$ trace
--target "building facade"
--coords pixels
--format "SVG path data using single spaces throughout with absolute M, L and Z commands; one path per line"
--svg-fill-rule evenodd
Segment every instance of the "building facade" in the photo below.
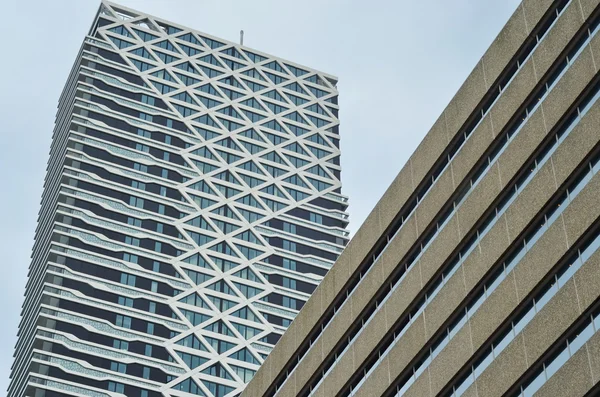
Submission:
M 348 242 L 347 198 L 341 194 L 338 107 L 335 77 L 111 3 L 103 2 L 79 53 L 60 98 L 8 395 L 44 397 L 87 396 L 95 397 L 238 396 Z
M 526 0 L 522 2 L 336 262 L 242 394 L 243 397 L 306 396 L 335 397 L 348 396 L 488 397 L 503 396 L 600 396 L 600 120 L 600 5 L 598 0 Z

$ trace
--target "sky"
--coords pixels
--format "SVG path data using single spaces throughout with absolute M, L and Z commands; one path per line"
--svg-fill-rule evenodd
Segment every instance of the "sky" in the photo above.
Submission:
M 232 41 L 238 41 L 240 28 L 245 31 L 244 45 L 332 74 L 339 77 L 343 194 L 349 196 L 350 230 L 356 231 L 517 7 L 519 0 L 301 0 L 119 0 L 120 4 Z M 0 68 L 0 179 L 0 238 L 2 287 L 0 293 L 4 326 L 0 327 L 0 395 L 7 387 L 17 330 L 58 99 L 75 58 L 99 5 L 99 0 L 4 0 L 0 36 L 3 40 Z

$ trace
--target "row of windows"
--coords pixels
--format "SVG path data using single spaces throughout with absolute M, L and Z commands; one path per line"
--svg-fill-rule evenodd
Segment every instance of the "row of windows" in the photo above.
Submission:
M 299 310 L 305 305 L 305 301 L 275 293 L 270 293 L 270 294 L 260 299 L 262 301 L 268 302 L 295 310 Z
M 179 201 L 188 202 L 176 189 L 164 186 L 158 183 L 150 182 L 141 182 L 137 180 L 125 177 L 112 173 L 104 168 L 87 163 L 68 159 L 65 164 L 83 171 L 92 173 L 103 179 L 125 186 L 130 186 L 133 188 Z M 148 170 L 147 166 L 136 163 L 131 163 L 133 169 L 143 172 Z
M 337 259 L 338 254 L 323 250 L 314 246 L 310 246 L 303 244 L 291 241 L 277 237 L 269 237 L 268 240 L 272 246 L 281 248 L 287 251 L 304 255 L 311 255 L 333 261 Z
M 546 162 L 591 106 L 589 95 L 584 101 L 586 107 L 574 109 L 574 113 L 577 117 L 572 124 L 563 125 L 557 134 L 551 135 L 551 140 L 547 142 L 539 155 L 528 166 L 524 167 L 525 172 L 511 187 L 500 201 L 500 203 L 490 215 L 481 222 L 476 232 L 471 238 L 467 239 L 461 250 L 452 258 L 448 261 L 440 276 L 433 280 L 422 301 L 411 312 L 411 319 L 416 318 L 416 314 L 422 311 L 436 295 L 460 266 L 464 260 L 479 244 L 483 238 L 530 181 L 533 177 Z M 521 254 L 513 256 L 510 262 L 514 266 L 554 219 L 560 215 L 566 206 L 583 185 L 576 189 L 572 185 L 569 190 L 570 194 L 566 201 L 558 204 L 558 209 L 552 208 L 552 216 L 548 215 L 544 218 L 542 227 L 535 228 L 533 237 L 527 241 Z M 382 304 L 398 286 L 406 273 L 418 259 L 420 256 L 413 256 L 405 265 L 401 274 L 392 278 L 391 288 L 389 288 L 372 304 L 380 309 Z M 368 371 L 355 379 L 349 390 L 356 390 L 368 375 Z M 364 318 L 363 324 L 367 324 L 378 310 L 368 311 L 370 313 Z M 407 379 L 405 385 L 412 384 L 416 376 Z M 449 342 L 449 338 L 442 342 L 438 345 L 442 347 Z M 482 290 L 480 295 L 473 295 L 482 298 L 485 294 Z M 353 341 L 361 331 L 360 330 L 352 337 Z M 369 368 L 373 369 L 372 363 L 368 363 Z M 427 360 L 433 360 L 433 353 Z M 389 350 L 393 344 L 385 347 Z M 406 327 L 412 323 L 407 321 Z M 427 248 L 428 244 L 422 247 Z M 496 278 L 497 283 L 500 279 Z
M 48 327 L 73 335 L 79 339 L 104 346 L 107 346 L 137 354 L 161 360 L 168 361 L 170 356 L 166 349 L 160 346 L 150 344 L 138 341 L 133 341 L 129 342 L 111 337 L 104 334 L 95 333 L 75 324 L 68 323 L 57 320 L 54 326 Z M 44 319 L 40 320 L 44 323 Z
M 575 254 L 570 256 L 567 261 L 555 271 L 542 287 L 537 289 L 541 291 L 533 298 L 524 303 L 516 316 L 513 316 L 499 336 L 493 342 L 486 344 L 482 355 L 469 367 L 469 371 L 453 384 L 446 396 L 451 397 L 461 396 L 478 378 L 489 366 L 523 330 L 536 316 L 586 262 L 589 257 L 597 251 L 600 246 L 600 238 L 597 234 L 575 250 Z M 567 349 L 560 353 L 547 363 L 546 371 L 538 377 L 529 377 L 529 382 L 525 382 L 522 391 L 526 396 L 531 396 L 557 371 L 574 352 L 574 350 L 569 351 L 569 343 L 567 340 Z M 589 338 L 590 333 L 582 332 L 579 347 Z M 588 328 L 591 333 L 595 332 L 592 328 Z M 576 347 L 571 344 L 571 348 Z
M 116 361 L 111 361 L 103 357 L 72 350 L 62 344 L 54 343 L 44 343 L 42 347 L 44 351 L 49 351 L 58 355 L 65 356 L 84 361 L 95 367 L 104 369 L 141 378 L 148 379 L 158 382 L 166 383 L 168 377 L 163 370 L 155 367 L 151 367 L 141 364 L 135 362 L 127 364 Z
M 73 271 L 97 277 L 142 289 L 149 290 L 168 296 L 174 296 L 181 292 L 164 283 L 155 281 L 145 277 L 138 276 L 102 266 L 68 257 L 61 256 L 56 258 L 57 263 L 63 264 Z M 122 254 L 125 260 L 129 260 L 133 261 L 137 260 L 137 256 L 126 254 Z M 158 268 L 158 262 L 155 262 L 155 266 Z
M 529 373 L 525 381 L 518 385 L 518 390 L 515 397 L 531 397 L 554 375 L 566 364 L 571 357 L 581 350 L 600 329 L 600 308 L 594 307 L 591 314 L 585 314 L 582 318 L 586 320 L 582 324 L 569 332 L 569 336 L 555 345 L 556 350 L 550 354 L 546 354 L 543 361 L 537 365 L 537 369 Z
M 122 78 L 131 84 L 143 87 L 145 86 L 143 79 L 139 76 L 135 74 L 132 74 L 105 64 L 89 60 L 84 58 L 81 62 L 82 66 L 97 70 L 104 73 Z
M 155 201 L 120 192 L 85 181 L 73 179 L 69 179 L 69 185 L 80 188 L 80 189 L 101 195 L 101 196 L 114 198 L 127 204 L 141 209 L 176 219 L 182 218 L 188 214 L 179 212 L 177 209 L 171 206 L 155 202 Z
M 113 128 L 117 129 L 122 132 L 126 132 L 173 146 L 184 149 L 192 146 L 178 137 L 161 132 L 149 131 L 131 125 L 124 121 L 102 114 L 89 111 L 88 117 L 102 122 Z M 88 127 L 77 126 L 77 130 L 91 136 L 127 147 L 134 148 L 136 147 L 137 142 L 124 138 L 124 134 L 114 135 L 106 132 L 102 132 Z M 175 153 L 170 153 L 169 161 L 181 165 L 185 165 L 184 161 L 178 162 L 178 157 L 172 155 Z M 164 154 L 155 155 L 158 159 L 164 158 Z
M 97 216 L 130 225 L 178 239 L 182 239 L 183 238 L 176 227 L 168 224 L 162 223 L 152 219 L 141 219 L 130 216 L 114 211 L 106 209 L 100 205 L 79 199 L 77 199 L 70 197 L 66 197 L 63 202 L 78 208 L 88 210 Z M 70 209 L 67 209 L 60 205 L 59 210 L 66 212 L 74 212 Z
M 157 336 L 165 338 L 174 338 L 178 333 L 169 329 L 164 325 L 137 318 L 120 315 L 105 309 L 92 306 L 65 299 L 67 297 L 62 297 L 58 303 L 58 308 L 84 314 L 91 317 L 109 321 L 118 327 L 130 329 L 134 330 L 138 332 Z
M 182 252 L 171 244 L 162 242 L 149 238 L 143 238 L 141 239 L 129 236 L 112 230 L 97 226 L 75 217 L 63 216 L 57 218 L 58 221 L 89 231 L 91 231 L 102 235 L 111 240 L 115 241 L 122 242 L 133 247 L 139 247 L 174 257 L 181 255 Z
M 492 272 L 493 277 L 480 286 L 470 296 L 469 303 L 459 312 L 459 316 L 454 319 L 449 327 L 432 342 L 428 344 L 429 348 L 427 352 L 412 369 L 413 373 L 402 376 L 403 381 L 395 386 L 403 394 L 457 333 L 461 328 L 474 315 L 487 299 L 516 266 L 535 243 L 561 214 L 588 181 L 583 179 L 570 187 L 567 196 L 557 195 L 564 199 L 552 205 L 546 213 L 542 215 L 541 226 L 539 221 L 534 222 L 528 233 L 515 245 L 505 261 L 500 263 L 500 268 L 496 268 Z M 514 337 L 556 293 L 557 289 L 543 289 L 543 293 L 535 298 L 534 310 L 515 327 L 516 331 L 507 337 L 503 333 L 502 343 L 496 342 L 488 358 L 477 363 L 477 377 L 489 364 L 510 342 Z M 578 267 L 569 262 L 557 276 L 559 280 L 558 288 L 562 287 L 565 280 L 570 278 Z M 467 382 L 455 388 L 461 395 L 475 378 L 470 377 Z M 400 338 L 404 331 L 394 333 L 394 338 Z M 396 339 L 385 350 L 386 354 L 395 343 Z M 414 316 L 423 311 L 419 310 Z M 557 282 L 553 278 L 552 283 Z M 596 245 L 591 252 L 595 251 Z M 439 287 L 435 292 L 439 291 Z
M 160 109 L 167 110 L 168 108 L 164 101 L 159 98 L 145 94 L 134 92 L 118 87 L 109 84 L 100 78 L 90 77 L 82 73 L 79 78 L 80 80 L 92 85 L 102 91 L 109 93 L 109 96 L 116 95 L 143 103 L 144 104 L 156 107 Z
M 68 373 L 56 367 L 36 363 L 31 371 L 41 373 L 51 378 L 68 381 L 73 383 L 85 385 L 105 390 L 119 392 L 131 397 L 161 397 L 160 393 L 139 388 L 135 386 L 126 385 L 117 382 L 102 380 L 96 380 L 92 378 L 71 374 L 73 373 Z M 47 395 L 45 391 L 42 391 L 43 395 Z M 70 385 L 68 390 L 73 389 Z
M 116 156 L 109 152 L 108 150 L 86 145 L 71 142 L 70 146 L 77 150 L 83 151 L 88 156 L 99 159 L 144 173 L 178 182 L 184 182 L 188 179 L 175 171 L 167 169 L 158 165 L 147 166 L 125 158 Z M 111 175 L 109 170 L 88 163 L 74 160 L 66 160 L 65 164 L 80 169 L 93 172 L 101 176 L 105 176 L 116 181 L 127 181 L 131 179 Z M 173 189 L 158 185 L 160 181 L 155 179 L 155 182 L 145 183 L 139 182 L 138 188 L 150 191 L 152 193 L 159 194 L 176 200 L 183 201 L 180 195 Z M 161 150 L 154 150 L 143 144 L 138 143 L 131 147 L 137 150 L 155 155 L 160 153 L 165 161 L 173 160 L 172 162 L 176 163 L 185 161 L 181 157 Z M 107 145 L 115 151 L 121 150 L 111 145 Z M 129 185 L 133 182 L 119 182 L 122 184 Z M 148 185 L 148 190 L 144 187 Z
M 168 305 L 159 302 L 155 302 L 145 298 L 131 298 L 119 295 L 99 289 L 96 289 L 86 282 L 73 279 L 67 276 L 60 278 L 61 285 L 62 287 L 78 291 L 86 296 L 127 307 L 133 308 L 162 316 L 168 319 L 177 318 L 177 316 Z M 121 283 L 126 284 L 126 281 L 121 280 Z M 55 284 L 58 284 L 58 280 L 55 280 Z
M 310 273 L 322 276 L 326 275 L 327 269 L 307 264 L 294 260 L 276 255 L 272 255 L 268 257 L 263 259 L 263 262 L 290 270 L 299 272 L 300 273 Z
M 90 95 L 90 100 L 95 103 L 101 104 L 116 112 L 138 118 L 144 121 L 157 124 L 161 126 L 179 131 L 185 134 L 190 134 L 190 132 L 186 125 L 181 121 L 172 119 L 162 115 L 153 115 L 134 109 L 119 104 L 113 100 L 95 95 Z M 85 96 L 90 94 L 81 94 Z

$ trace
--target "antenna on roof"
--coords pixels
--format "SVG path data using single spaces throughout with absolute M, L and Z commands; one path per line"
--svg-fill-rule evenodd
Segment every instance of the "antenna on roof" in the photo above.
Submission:
M 243 30 L 240 30 L 240 45 L 242 45 L 243 46 L 244 32 Z

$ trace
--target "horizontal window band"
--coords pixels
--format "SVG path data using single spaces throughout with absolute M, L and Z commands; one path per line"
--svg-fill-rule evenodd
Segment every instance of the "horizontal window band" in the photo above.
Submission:
M 520 128 L 516 129 L 509 129 L 510 132 L 506 132 L 508 142 L 512 141 L 511 139 L 514 135 L 516 132 L 520 131 Z M 482 231 L 478 231 L 479 234 L 483 231 L 487 232 L 491 228 L 493 217 L 487 222 L 486 227 L 481 227 Z M 478 179 L 474 181 L 472 178 L 471 180 L 471 188 L 475 186 L 481 179 L 483 173 L 473 177 Z M 488 168 L 493 163 L 491 162 L 496 160 L 501 152 L 495 151 L 494 159 L 488 157 Z M 518 185 L 515 189 L 520 192 L 523 187 L 523 183 L 525 182 L 525 178 L 517 181 Z M 554 87 L 554 86 L 558 80 L 554 79 L 551 86 L 545 85 L 547 84 L 542 84 L 542 86 L 545 86 L 547 91 Z M 473 236 L 470 246 L 474 248 L 474 245 L 477 241 L 477 236 Z M 470 252 L 467 244 L 467 248 L 461 250 L 462 254 L 467 254 Z M 382 304 L 385 299 L 376 299 L 376 305 Z M 441 288 L 441 280 L 434 282 L 437 286 L 437 288 Z M 545 162 L 549 156 L 548 152 L 543 153 L 547 156 L 542 156 Z M 392 275 L 392 283 L 395 284 L 399 281 Z M 523 125 L 524 121 L 525 121 L 529 118 L 525 116 L 524 120 L 521 120 L 519 127 Z M 445 278 L 450 276 L 452 274 L 449 272 L 441 276 Z M 563 73 L 560 75 L 564 74 L 564 70 L 573 63 L 565 64 L 565 69 L 563 69 Z M 411 259 L 411 263 L 414 259 L 418 259 L 415 255 L 419 255 L 415 253 Z M 329 369 L 332 364 L 326 362 L 325 365 Z M 539 102 L 536 97 L 532 98 L 532 102 Z M 523 173 L 522 175 L 527 178 L 530 173 Z M 375 309 L 370 309 L 369 317 L 373 313 Z M 460 205 L 464 200 L 464 194 L 460 200 Z M 509 202 L 504 202 L 503 205 L 510 204 L 514 198 Z M 429 236 L 429 241 L 436 235 L 434 234 Z M 535 111 L 537 108 L 537 106 L 532 108 L 531 112 Z M 452 211 L 446 214 L 449 216 L 454 212 Z M 426 248 L 428 245 L 422 245 L 422 248 Z M 367 321 L 363 320 L 363 327 L 366 322 Z M 352 338 L 354 338 L 356 334 L 352 334 Z M 342 352 L 337 355 L 339 359 L 339 355 L 344 353 Z M 561 143 L 564 138 L 562 136 Z M 346 348 L 349 345 L 345 344 Z M 522 169 L 528 168 L 527 166 Z M 402 275 L 396 277 L 402 277 Z M 386 289 L 390 289 L 387 286 Z M 433 287 L 432 290 L 436 290 Z M 338 351 L 335 348 L 334 351 Z M 444 224 L 441 225 L 443 228 Z M 588 101 L 590 98 L 588 96 Z M 510 136 L 509 134 L 514 134 Z M 559 139 L 557 135 L 557 140 Z M 438 223 L 438 227 L 440 226 Z M 435 233 L 435 229 L 433 232 Z M 503 144 L 506 145 L 507 143 Z M 491 150 L 494 151 L 494 149 Z M 457 190 L 460 191 L 460 189 Z

